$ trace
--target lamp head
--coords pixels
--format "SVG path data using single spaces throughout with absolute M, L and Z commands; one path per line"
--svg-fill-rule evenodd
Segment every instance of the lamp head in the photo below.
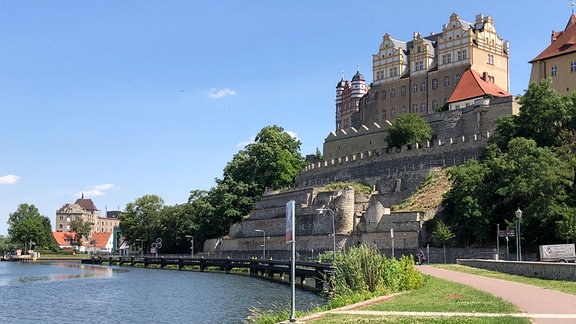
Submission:
M 515 215 L 517 219 L 521 219 L 522 215 L 523 212 L 522 212 L 519 207 L 516 212 L 515 210 Z

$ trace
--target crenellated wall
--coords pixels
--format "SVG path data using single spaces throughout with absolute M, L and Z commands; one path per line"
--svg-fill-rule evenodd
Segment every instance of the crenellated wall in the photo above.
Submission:
M 388 149 L 385 139 L 390 125 L 376 125 L 331 133 L 326 139 L 324 145 L 324 161 L 313 163 L 304 168 L 295 179 L 294 188 L 284 191 L 267 190 L 251 212 L 250 217 L 232 226 L 227 236 L 205 241 L 203 253 L 233 256 L 260 256 L 265 239 L 268 252 L 267 257 L 288 258 L 289 245 L 285 243 L 285 204 L 293 199 L 296 203 L 296 219 L 295 223 L 297 252 L 312 255 L 319 252 L 331 251 L 335 240 L 338 251 L 361 243 L 373 245 L 385 253 L 393 246 L 401 252 L 414 253 L 423 246 L 425 235 L 423 222 L 433 217 L 435 210 L 409 213 L 390 213 L 390 207 L 409 197 L 430 173 L 443 167 L 461 164 L 470 159 L 478 159 L 495 129 L 494 120 L 498 117 L 518 112 L 518 106 L 513 98 L 491 98 L 488 105 L 481 105 L 424 116 L 433 129 L 433 140 L 396 149 Z M 357 194 L 351 186 L 338 191 L 322 191 L 322 187 L 330 183 L 341 181 L 363 182 L 372 186 L 373 192 L 368 196 Z M 332 236 L 332 217 L 334 217 L 334 231 L 336 235 Z M 320 214 L 318 209 L 331 209 Z M 394 240 L 391 236 L 391 228 L 394 232 Z

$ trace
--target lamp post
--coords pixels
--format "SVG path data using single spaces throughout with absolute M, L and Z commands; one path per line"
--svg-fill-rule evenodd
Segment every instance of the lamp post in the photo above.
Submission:
M 136 239 L 136 242 L 140 242 L 140 255 L 142 258 L 143 254 L 143 246 L 144 240 L 142 239 Z
M 316 210 L 321 213 L 325 211 L 329 212 L 331 214 L 332 218 L 332 227 L 333 245 L 333 262 L 337 261 L 336 260 L 336 247 L 335 228 L 335 219 L 334 212 L 332 209 L 328 208 L 321 208 Z
M 264 230 L 257 229 L 254 231 L 258 232 L 262 232 L 263 234 L 263 253 L 262 260 L 265 260 L 266 256 L 266 235 Z
M 193 235 L 186 235 L 185 237 L 190 239 L 191 245 L 190 249 L 191 251 L 191 257 L 194 257 L 194 239 Z
M 522 215 L 523 212 L 522 212 L 519 207 L 515 213 L 514 212 L 516 219 L 516 237 L 517 261 L 522 261 L 521 253 L 521 242 L 520 227 L 520 223 Z

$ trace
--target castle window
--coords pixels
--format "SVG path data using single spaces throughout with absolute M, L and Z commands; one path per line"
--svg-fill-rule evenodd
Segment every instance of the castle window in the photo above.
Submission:
M 406 88 L 407 87 L 403 86 L 401 88 L 401 96 L 406 96 Z
M 442 63 L 443 65 L 446 64 L 446 54 L 442 54 Z
M 452 53 L 448 53 L 447 56 L 447 63 L 451 63 L 452 61 Z
M 421 106 L 420 108 L 421 112 L 426 112 L 426 106 L 425 102 L 421 102 Z
M 434 78 L 432 81 L 432 89 L 435 90 L 438 88 L 438 79 Z
M 446 104 L 447 103 L 449 98 L 448 97 L 444 97 L 444 104 Z
M 492 64 L 493 66 L 494 62 L 494 58 L 493 54 L 488 54 L 487 57 L 487 62 L 488 64 Z
M 418 111 L 418 104 L 413 104 L 412 108 L 412 112 L 415 113 L 419 112 Z
M 403 105 L 401 107 L 401 113 L 404 113 L 402 114 L 406 113 L 406 107 L 407 106 Z
M 420 89 L 422 92 L 426 91 L 426 82 L 424 81 L 422 81 L 420 87 Z
M 576 72 L 576 61 L 572 61 L 570 65 L 570 72 Z
M 413 93 L 417 93 L 418 89 L 418 85 L 419 84 L 415 83 L 413 85 Z
M 421 45 L 418 45 L 417 48 L 417 53 L 421 53 L 422 47 L 421 49 Z
M 424 70 L 424 62 L 425 61 L 421 60 L 419 62 L 419 68 L 420 70 Z
M 438 107 L 438 104 L 436 99 L 433 99 L 432 102 L 432 107 L 433 111 L 436 111 Z
M 556 76 L 557 74 L 557 67 L 558 66 L 554 65 L 552 66 L 551 67 L 551 76 Z
M 391 97 L 394 98 L 396 94 L 395 88 L 393 88 L 389 91 L 391 91 Z
M 392 107 L 391 110 L 391 114 L 392 118 L 394 118 L 396 114 L 396 110 L 395 107 Z
M 463 60 L 467 60 L 468 59 L 467 50 L 468 49 L 463 49 L 462 52 L 462 58 Z
M 444 87 L 448 87 L 450 84 L 450 80 L 449 76 L 445 76 L 444 79 Z
M 386 99 L 386 91 L 382 91 L 382 99 Z
M 460 61 L 462 60 L 462 51 L 458 51 L 457 54 L 457 60 Z
M 386 112 L 385 108 L 382 112 L 382 121 L 385 121 L 386 119 Z
M 398 67 L 394 67 L 393 70 L 393 75 L 396 76 L 398 75 Z
M 459 82 L 461 77 L 459 73 L 458 72 L 455 76 L 455 83 L 458 84 Z

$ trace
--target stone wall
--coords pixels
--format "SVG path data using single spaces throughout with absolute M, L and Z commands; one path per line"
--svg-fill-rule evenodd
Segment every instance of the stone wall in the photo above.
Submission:
M 545 279 L 559 280 L 576 281 L 576 264 L 570 263 L 559 263 L 537 262 L 515 262 L 507 261 L 487 260 L 465 259 L 458 260 L 458 264 L 506 273 L 522 276 L 535 277 Z

